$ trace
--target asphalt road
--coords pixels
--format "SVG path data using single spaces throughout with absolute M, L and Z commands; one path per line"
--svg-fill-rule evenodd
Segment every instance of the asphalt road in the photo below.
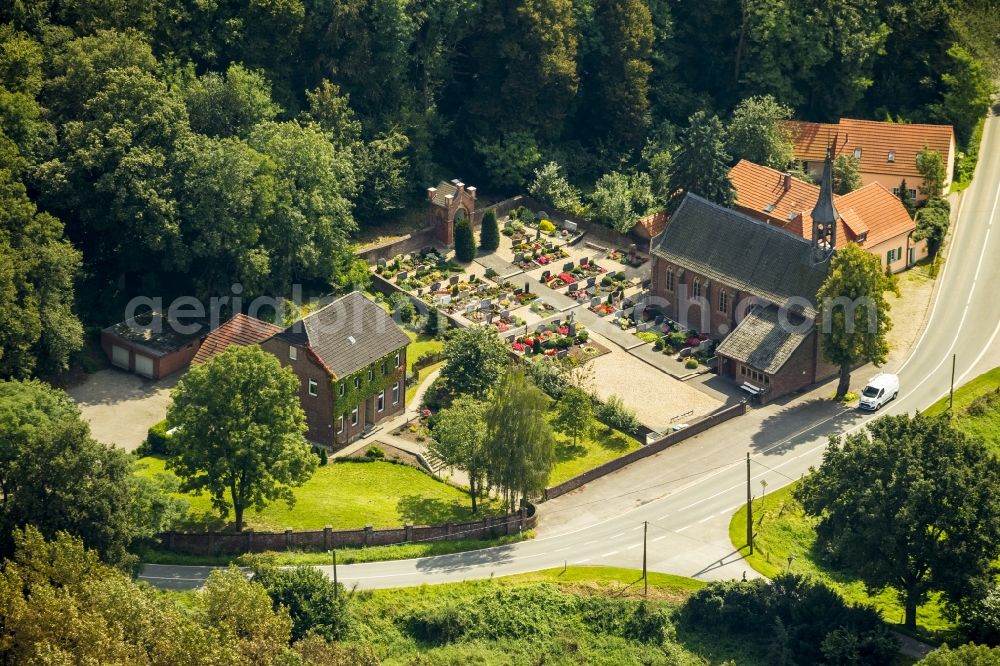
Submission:
M 728 537 L 729 516 L 746 499 L 747 453 L 751 453 L 751 488 L 754 495 L 784 487 L 819 463 L 830 436 L 860 429 L 872 415 L 842 408 L 827 400 L 833 389 L 829 384 L 809 394 L 762 407 L 542 506 L 537 538 L 512 545 L 438 557 L 343 566 L 338 568 L 339 580 L 349 586 L 384 588 L 485 578 L 569 565 L 641 566 L 645 530 L 649 570 L 708 579 L 756 576 L 734 551 Z M 902 383 L 899 398 L 879 412 L 893 414 L 921 410 L 948 393 L 954 353 L 956 386 L 1000 364 L 997 340 L 1000 329 L 1000 183 L 1000 119 L 988 119 L 974 183 L 965 195 L 926 329 L 906 361 L 895 369 Z M 197 587 L 210 572 L 210 568 L 147 565 L 139 577 L 163 588 Z M 860 386 L 877 370 L 865 367 L 854 373 L 853 385 Z

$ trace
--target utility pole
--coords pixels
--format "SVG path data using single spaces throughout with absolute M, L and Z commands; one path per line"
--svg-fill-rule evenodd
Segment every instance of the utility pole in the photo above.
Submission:
M 644 596 L 648 596 L 647 562 L 647 541 L 648 521 L 644 521 L 643 550 L 643 560 L 642 569 L 644 585 Z
M 334 549 L 331 551 L 332 555 L 333 572 L 334 590 L 334 596 L 337 600 L 339 593 L 338 584 L 337 565 L 337 561 L 336 550 Z
M 749 549 L 749 554 L 753 555 L 753 538 L 752 515 L 751 475 L 750 464 L 750 453 L 747 451 L 747 486 L 747 521 L 746 525 L 747 533 L 747 542 Z
M 952 416 L 953 401 L 954 385 L 955 372 L 956 360 L 956 354 L 953 354 L 953 359 L 951 375 L 951 380 L 949 398 L 949 418 L 953 417 Z

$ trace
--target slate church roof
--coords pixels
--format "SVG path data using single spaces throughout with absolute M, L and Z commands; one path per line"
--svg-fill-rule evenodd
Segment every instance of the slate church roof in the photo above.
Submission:
M 748 315 L 718 347 L 716 353 L 745 364 L 772 375 L 778 372 L 813 329 L 812 323 L 800 314 L 787 310 L 785 314 L 785 321 L 781 321 L 781 315 L 777 306 L 755 307 Z
M 816 264 L 812 261 L 810 242 L 789 232 L 754 219 L 744 214 L 715 204 L 689 192 L 672 217 L 665 231 L 657 240 L 652 253 L 672 263 L 774 304 L 783 304 L 791 297 L 801 297 L 814 304 L 816 293 L 827 276 L 828 262 Z M 806 316 L 815 317 L 814 307 L 805 307 Z
M 334 378 L 341 378 L 365 368 L 384 357 L 407 346 L 410 340 L 384 309 L 367 298 L 359 292 L 352 292 L 332 302 L 281 332 L 277 337 L 290 344 L 306 347 L 319 359 Z

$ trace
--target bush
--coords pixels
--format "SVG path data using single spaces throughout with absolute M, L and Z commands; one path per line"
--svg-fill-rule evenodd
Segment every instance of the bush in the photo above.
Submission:
M 320 447 L 319 452 L 320 465 L 325 467 L 328 463 L 328 455 L 327 451 L 325 447 Z
M 391 300 L 391 305 L 393 312 L 397 317 L 401 323 L 406 324 L 412 323 L 415 319 L 417 314 L 416 308 L 411 300 L 407 295 L 400 293 L 395 293 Z
M 655 343 L 653 344 L 660 342 L 661 336 L 654 332 L 650 331 L 644 331 L 636 334 L 639 339 L 646 343 Z
M 599 404 L 595 411 L 595 415 L 599 421 L 612 428 L 617 429 L 628 434 L 635 434 L 638 430 L 640 424 L 634 411 L 628 408 L 619 396 L 613 395 L 604 403 Z
M 782 574 L 770 582 L 764 580 L 715 582 L 695 592 L 681 608 L 680 620 L 690 627 L 704 631 L 723 632 L 753 640 L 761 636 L 770 636 L 768 648 L 774 662 L 821 664 L 892 664 L 897 650 L 895 639 L 876 611 L 868 607 L 851 607 L 834 591 L 825 585 L 794 574 Z
M 292 640 L 298 640 L 311 630 L 326 640 L 341 639 L 347 632 L 349 622 L 347 608 L 348 596 L 343 589 L 337 590 L 333 582 L 316 568 L 304 566 L 287 569 L 266 566 L 254 572 L 254 582 L 262 584 L 271 599 L 275 610 L 286 608 L 292 621 Z
M 685 364 L 685 369 L 696 369 L 699 364 L 697 360 L 693 358 L 688 358 Z
M 143 450 L 143 454 L 164 455 L 168 455 L 169 436 L 167 433 L 168 427 L 165 419 L 151 426 L 147 432 L 147 437 L 144 443 Z
M 368 448 L 365 453 L 365 457 L 372 459 L 377 459 L 379 460 L 384 459 L 385 455 L 384 451 L 380 448 L 373 445 Z
M 1000 586 L 995 585 L 986 596 L 980 599 L 972 599 L 964 601 L 958 606 L 958 626 L 968 639 L 972 641 L 996 647 L 1000 644 Z
M 489 208 L 484 214 L 481 222 L 480 237 L 480 246 L 483 251 L 488 252 L 494 252 L 499 246 L 499 231 L 495 211 Z
M 554 399 L 559 400 L 569 387 L 563 365 L 555 362 L 526 362 L 524 366 L 529 377 L 538 388 Z
M 554 234 L 556 229 L 555 225 L 549 220 L 543 220 L 539 222 L 538 227 L 541 233 L 552 236 Z
M 467 264 L 476 258 L 476 252 L 475 241 L 471 224 L 468 218 L 464 218 L 455 222 L 454 227 L 455 256 L 457 260 Z

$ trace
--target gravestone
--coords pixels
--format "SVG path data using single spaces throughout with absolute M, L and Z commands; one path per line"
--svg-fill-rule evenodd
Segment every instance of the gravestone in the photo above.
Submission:
M 442 306 L 450 305 L 452 298 L 448 293 L 439 297 L 439 301 Z
M 570 261 L 563 265 L 563 271 L 566 272 L 571 271 L 574 267 L 575 265 L 573 261 Z
M 477 304 L 473 303 L 467 303 L 465 309 L 465 314 L 469 314 L 475 311 L 477 306 Z
M 557 358 L 562 359 L 566 357 L 568 353 L 568 349 L 562 349 L 557 352 Z
M 602 304 L 602 300 L 600 297 L 593 297 L 591 300 L 591 307 L 595 308 Z
M 459 283 L 461 275 L 456 274 L 449 277 L 449 284 L 451 285 L 455 285 Z
M 485 311 L 491 309 L 492 305 L 492 299 L 488 298 L 485 298 L 480 301 L 480 308 Z
M 621 311 L 622 312 L 624 317 L 631 317 L 635 309 L 630 307 Z
M 486 319 L 485 320 L 487 325 L 492 324 L 493 316 L 494 316 L 492 312 L 488 312 L 486 315 Z
M 408 279 L 409 273 L 406 271 L 400 271 L 397 275 L 396 277 L 398 281 L 402 281 Z
M 596 282 L 596 276 L 589 276 L 586 281 L 587 287 L 591 287 L 595 286 Z
M 571 318 L 568 322 L 568 337 L 576 337 L 577 333 L 577 326 L 575 322 Z
M 441 285 L 440 281 L 436 281 L 431 284 L 430 288 L 431 290 L 436 292 L 440 289 L 442 285 Z
M 577 223 L 567 220 L 565 220 L 563 225 L 565 229 L 571 233 L 575 233 L 577 230 Z
M 515 255 L 515 263 L 520 263 L 524 261 L 524 256 L 523 252 L 517 252 Z
M 585 267 L 589 266 L 590 262 L 589 258 L 585 256 L 586 257 L 581 257 L 579 261 L 581 267 Z
M 551 271 L 547 270 L 546 270 L 542 272 L 541 277 L 541 281 L 544 282 L 548 282 L 550 277 L 551 277 Z
M 510 311 L 509 309 L 505 309 L 500 312 L 500 317 L 503 319 L 509 319 L 510 317 Z
M 384 268 L 387 264 L 387 262 L 385 258 L 379 258 L 377 262 L 378 266 L 382 267 Z

